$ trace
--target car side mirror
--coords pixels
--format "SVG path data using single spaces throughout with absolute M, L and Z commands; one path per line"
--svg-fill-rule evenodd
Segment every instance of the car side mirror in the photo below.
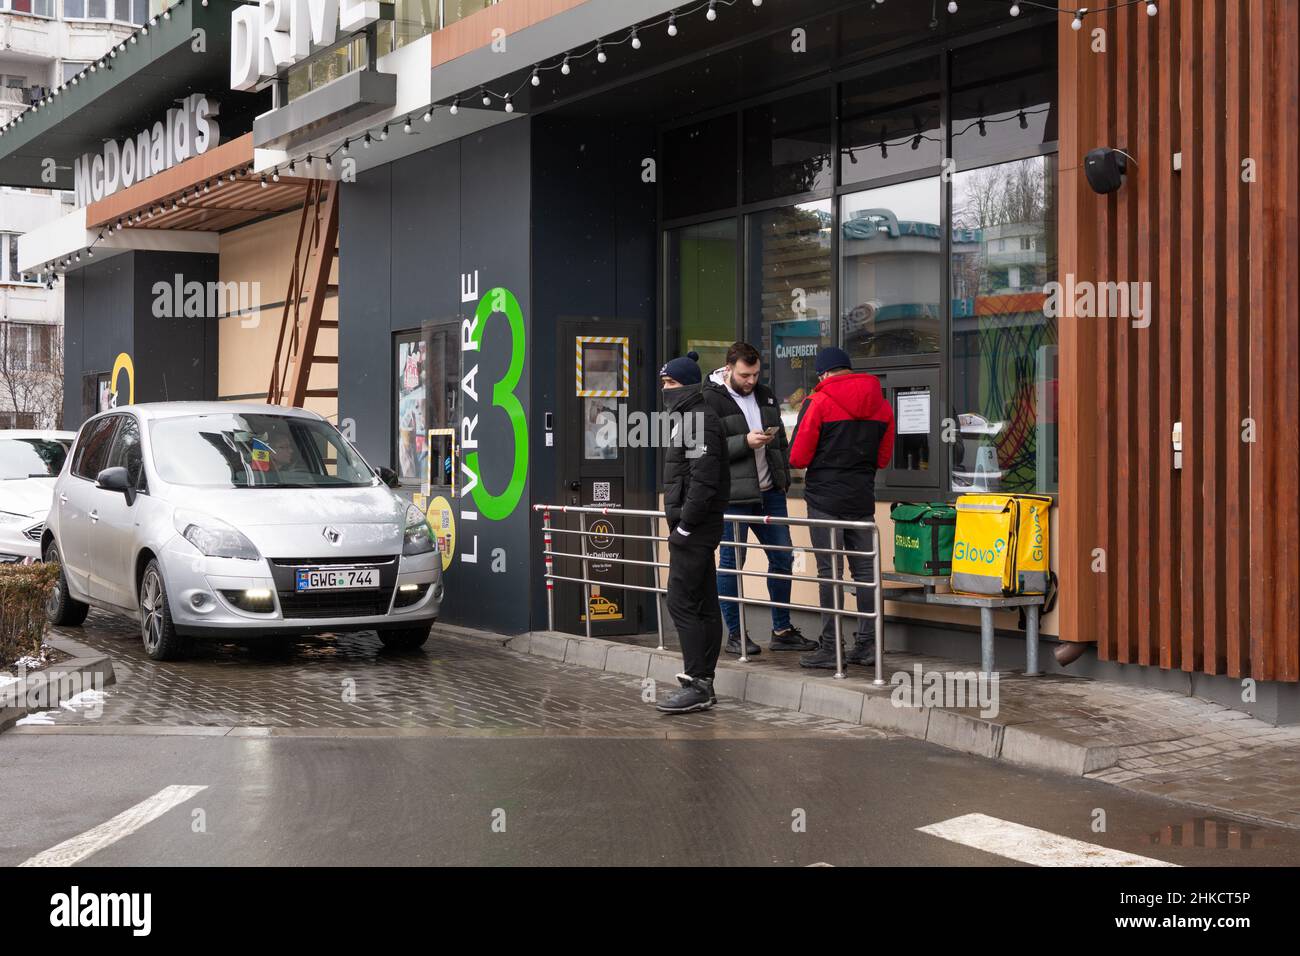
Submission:
M 400 476 L 392 469 L 381 465 L 378 470 L 379 477 L 384 484 L 391 488 L 398 488 L 400 485 Z
M 96 480 L 97 487 L 110 491 L 124 493 L 128 505 L 133 504 L 135 497 L 135 490 L 131 485 L 127 469 L 121 465 L 100 470 Z

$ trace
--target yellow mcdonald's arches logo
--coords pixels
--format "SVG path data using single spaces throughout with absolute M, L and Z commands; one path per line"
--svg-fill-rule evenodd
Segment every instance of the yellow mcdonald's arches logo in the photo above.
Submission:
M 110 390 L 114 398 L 114 406 L 119 404 L 116 399 L 120 392 L 117 386 L 119 374 L 125 370 L 127 377 L 127 393 L 128 399 L 127 404 L 134 404 L 134 368 L 131 356 L 124 352 L 118 355 L 115 361 L 110 381 Z

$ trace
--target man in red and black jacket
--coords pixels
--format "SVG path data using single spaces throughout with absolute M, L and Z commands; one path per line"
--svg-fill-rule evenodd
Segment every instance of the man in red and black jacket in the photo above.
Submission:
M 830 347 L 820 350 L 814 367 L 820 380 L 801 408 L 788 459 L 792 469 L 805 468 L 805 498 L 809 517 L 840 520 L 873 520 L 875 508 L 874 485 L 877 470 L 888 466 L 895 438 L 894 415 L 877 378 L 869 374 L 852 372 L 850 357 L 840 348 Z M 834 615 L 823 614 L 819 648 L 799 660 L 803 667 L 835 669 L 836 661 Z M 845 660 L 867 666 L 875 662 L 874 629 L 868 618 L 859 618 L 855 643 Z M 871 536 L 861 529 L 844 529 L 842 546 L 849 551 L 872 551 Z M 853 580 L 864 584 L 873 580 L 871 557 L 849 556 Z M 819 579 L 838 578 L 829 553 L 815 552 Z M 810 528 L 813 548 L 831 548 L 830 528 Z M 870 588 L 856 587 L 858 611 L 874 609 L 874 596 Z M 830 584 L 818 585 L 821 607 L 833 607 L 833 590 Z

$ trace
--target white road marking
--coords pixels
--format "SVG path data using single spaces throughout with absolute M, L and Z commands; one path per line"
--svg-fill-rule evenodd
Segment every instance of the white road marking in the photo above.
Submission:
M 1037 866 L 1176 867 L 1176 864 L 1092 844 L 974 812 L 917 829 L 921 832 L 1000 856 Z
M 40 853 L 18 865 L 25 867 L 56 867 L 71 866 L 138 830 L 176 806 L 190 799 L 203 790 L 207 789 L 206 785 L 171 785 L 102 824 Z

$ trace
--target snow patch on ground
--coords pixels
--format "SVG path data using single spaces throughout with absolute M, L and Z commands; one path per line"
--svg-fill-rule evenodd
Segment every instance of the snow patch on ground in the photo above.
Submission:
M 18 720 L 16 724 L 20 726 L 27 725 L 39 725 L 46 726 L 54 724 L 54 717 L 57 711 L 42 711 L 40 712 L 32 713 Z
M 73 711 L 85 708 L 97 708 L 101 707 L 107 695 L 102 691 L 91 689 L 79 693 L 61 702 L 61 707 L 68 710 Z

